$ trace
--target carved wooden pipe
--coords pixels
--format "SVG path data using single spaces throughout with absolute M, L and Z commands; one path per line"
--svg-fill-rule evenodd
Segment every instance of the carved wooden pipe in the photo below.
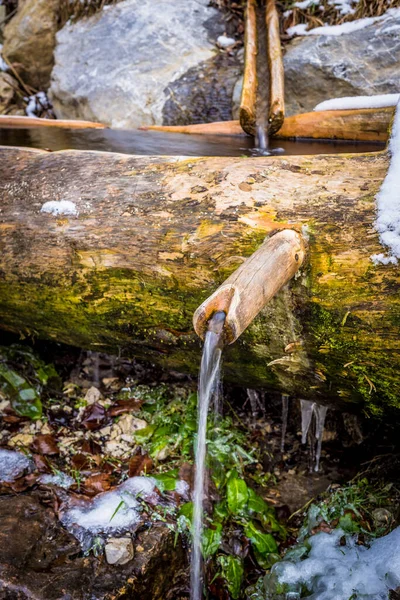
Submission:
M 251 255 L 213 294 L 198 307 L 194 314 L 193 321 L 195 331 L 200 337 L 204 338 L 208 322 L 215 312 L 222 311 L 226 313 L 224 343 L 229 344 L 234 342 L 250 324 L 265 305 L 295 274 L 303 263 L 305 255 L 305 244 L 301 235 L 293 230 L 284 230 L 265 240 L 258 250 Z

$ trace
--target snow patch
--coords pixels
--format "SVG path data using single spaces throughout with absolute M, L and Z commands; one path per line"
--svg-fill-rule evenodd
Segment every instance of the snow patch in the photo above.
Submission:
M 24 472 L 31 469 L 32 464 L 29 458 L 23 454 L 19 452 L 4 449 L 0 449 L 0 481 L 7 482 L 11 482 L 24 474 Z
M 306 586 L 314 600 L 342 600 L 355 597 L 365 600 L 389 600 L 389 590 L 397 588 L 400 584 L 400 526 L 389 534 L 379 539 L 372 541 L 369 547 L 356 545 L 356 537 L 346 536 L 346 546 L 339 545 L 345 534 L 340 528 L 330 533 L 319 533 L 308 539 L 311 549 L 306 560 L 291 562 L 287 560 L 275 564 L 271 572 L 272 578 L 276 579 L 282 584 L 286 584 L 292 593 L 300 592 L 302 586 Z
M 330 99 L 320 103 L 313 109 L 314 111 L 339 110 L 377 108 L 396 106 L 400 99 L 400 94 L 383 94 L 381 95 L 347 97 Z
M 390 8 L 385 14 L 378 17 L 368 17 L 332 26 L 326 25 L 312 29 L 307 31 L 308 24 L 299 24 L 289 28 L 287 30 L 288 35 L 323 35 L 338 36 L 351 33 L 362 29 L 377 22 L 387 20 L 388 17 L 400 17 L 400 8 Z
M 41 208 L 39 212 L 45 213 L 49 213 L 55 215 L 67 215 L 78 216 L 78 211 L 76 206 L 74 202 L 67 200 L 62 200 L 58 201 L 49 201 L 44 203 Z
M 176 483 L 175 488 L 175 492 L 177 493 L 184 498 L 189 498 L 189 494 L 190 488 L 189 484 L 186 481 L 182 480 L 178 480 Z
M 81 541 L 84 536 L 79 533 L 83 531 L 91 534 L 106 533 L 104 534 L 116 533 L 125 531 L 140 521 L 140 503 L 137 497 L 157 501 L 158 496 L 155 490 L 155 480 L 148 477 L 131 477 L 113 490 L 99 494 L 92 500 L 82 500 L 62 514 L 61 521 L 66 528 L 70 531 Z
M 4 45 L 0 44 L 0 71 L 6 71 L 8 70 L 8 66 L 7 64 L 2 57 L 2 52 L 3 46 Z
M 376 199 L 377 205 L 377 218 L 375 222 L 375 228 L 379 234 L 381 244 L 388 248 L 388 255 L 378 254 L 371 256 L 371 259 L 374 264 L 396 264 L 400 258 L 400 148 L 400 100 L 397 106 L 389 144 L 390 162 L 388 171 Z

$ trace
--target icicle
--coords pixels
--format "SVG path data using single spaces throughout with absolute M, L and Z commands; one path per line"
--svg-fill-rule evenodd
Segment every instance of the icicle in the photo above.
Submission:
M 321 454 L 323 433 L 325 420 L 328 408 L 326 406 L 320 405 L 315 404 L 314 409 L 315 416 L 316 420 L 316 431 L 315 436 L 317 440 L 317 445 L 315 465 L 314 471 L 319 472 L 319 466 Z
M 301 408 L 302 430 L 302 444 L 305 444 L 307 440 L 307 436 L 311 422 L 315 403 L 306 400 L 300 399 Z
M 247 389 L 247 395 L 250 402 L 252 414 L 254 418 L 257 416 L 257 413 L 260 406 L 260 402 L 258 393 L 256 390 L 252 389 Z
M 284 452 L 285 440 L 286 433 L 287 429 L 288 416 L 289 400 L 289 395 L 283 394 L 282 395 L 282 422 L 281 445 L 281 452 Z

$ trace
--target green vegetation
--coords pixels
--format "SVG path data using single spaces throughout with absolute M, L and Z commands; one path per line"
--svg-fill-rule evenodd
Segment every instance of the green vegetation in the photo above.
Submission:
M 209 491 L 214 500 L 214 505 L 205 516 L 205 528 L 203 536 L 202 550 L 209 574 L 209 581 L 224 581 L 233 599 L 240 598 L 244 576 L 245 560 L 251 556 L 261 569 L 266 569 L 279 559 L 278 543 L 285 539 L 286 531 L 277 520 L 274 510 L 251 486 L 259 479 L 255 466 L 259 461 L 255 451 L 248 447 L 245 434 L 227 417 L 213 421 L 211 416 L 209 423 L 208 460 L 210 478 Z M 196 434 L 197 395 L 191 393 L 188 398 L 183 391 L 170 399 L 166 386 L 153 389 L 138 387 L 137 391 L 145 401 L 138 416 L 148 421 L 148 427 L 135 433 L 135 438 L 156 462 L 158 472 L 150 475 L 158 481 L 159 489 L 165 492 L 174 490 L 179 477 L 180 467 L 192 461 Z M 190 537 L 192 513 L 192 502 L 181 505 L 177 515 L 176 530 Z
M 42 415 L 42 404 L 41 395 L 43 390 L 48 384 L 50 380 L 55 380 L 59 381 L 59 377 L 53 365 L 45 363 L 36 357 L 34 353 L 27 347 L 16 345 L 9 347 L 0 347 L 0 393 L 4 394 L 10 401 L 12 407 L 18 415 L 34 419 L 40 419 Z

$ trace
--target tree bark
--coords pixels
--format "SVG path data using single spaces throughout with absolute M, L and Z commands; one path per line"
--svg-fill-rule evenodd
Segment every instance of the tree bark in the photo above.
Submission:
M 375 217 L 375 196 L 389 167 L 386 153 L 346 155 L 245 158 L 208 158 L 142 157 L 83 151 L 50 152 L 0 147 L 0 326 L 7 330 L 47 338 L 85 348 L 147 358 L 168 368 L 197 374 L 202 346 L 192 327 L 192 314 L 268 235 L 282 229 L 294 229 L 310 237 L 306 261 L 299 274 L 264 309 L 236 342 L 225 349 L 224 368 L 225 379 L 250 387 L 260 386 L 324 402 L 360 402 L 371 412 L 399 406 L 400 324 L 399 269 L 393 265 L 375 267 L 369 257 L 382 250 L 373 225 Z M 52 215 L 39 212 L 43 203 L 49 200 L 70 200 L 76 204 L 79 216 Z

